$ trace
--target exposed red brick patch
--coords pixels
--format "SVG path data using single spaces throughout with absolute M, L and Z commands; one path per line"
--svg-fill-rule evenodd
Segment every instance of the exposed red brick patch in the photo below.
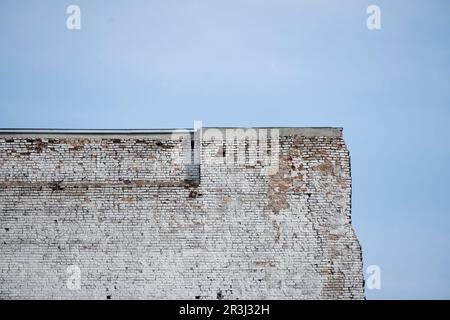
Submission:
M 331 162 L 328 161 L 324 163 L 317 166 L 317 168 L 321 173 L 326 174 L 334 174 L 334 167 Z
M 142 186 L 146 185 L 146 181 L 144 180 L 136 180 L 135 179 L 134 184 L 138 186 Z
M 78 151 L 83 149 L 85 145 L 89 143 L 90 141 L 87 139 L 66 139 L 62 141 L 66 143 L 69 145 L 69 150 L 72 151 Z
M 289 208 L 289 204 L 287 200 L 287 193 L 292 185 L 292 179 L 291 175 L 292 165 L 292 157 L 288 155 L 280 156 L 279 169 L 277 173 L 271 177 L 268 187 L 268 206 L 271 211 L 275 214 L 279 214 L 280 210 Z
M 261 267 L 275 267 L 275 265 L 273 261 L 256 261 L 254 262 L 256 266 Z
M 44 142 L 40 139 L 39 138 L 36 142 L 35 148 L 37 152 L 38 153 L 42 153 L 45 148 L 46 148 L 48 144 Z

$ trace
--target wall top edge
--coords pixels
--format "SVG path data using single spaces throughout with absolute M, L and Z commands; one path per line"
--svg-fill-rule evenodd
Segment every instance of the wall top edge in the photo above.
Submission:
M 50 129 L 18 128 L 0 128 L 0 137 L 10 136 L 31 137 L 44 137 L 48 136 L 53 137 L 57 136 L 66 137 L 88 137 L 92 136 L 123 137 L 144 137 L 153 136 L 162 138 L 167 137 L 174 133 L 180 134 L 181 133 L 192 134 L 196 131 L 191 128 L 167 129 Z M 202 130 L 213 129 L 226 133 L 226 130 L 234 130 L 241 129 L 246 130 L 250 129 L 261 130 L 279 130 L 279 136 L 291 136 L 295 135 L 304 136 L 309 136 L 342 137 L 343 128 L 337 127 L 203 127 Z

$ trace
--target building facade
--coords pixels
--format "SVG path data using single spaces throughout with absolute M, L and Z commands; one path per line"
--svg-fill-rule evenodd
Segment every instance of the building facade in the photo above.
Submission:
M 340 128 L 200 128 L 196 130 L 77 131 L 73 130 L 4 130 L 0 132 L 0 299 L 24 298 L 29 299 L 364 299 L 364 289 L 361 248 L 351 224 L 351 177 L 349 153 Z

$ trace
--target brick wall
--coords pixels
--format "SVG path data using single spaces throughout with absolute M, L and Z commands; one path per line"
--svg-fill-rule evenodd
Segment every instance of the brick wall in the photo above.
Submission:
M 351 180 L 349 155 L 340 129 L 273 129 L 243 130 L 211 128 L 188 134 L 151 133 L 122 134 L 0 133 L 0 299 L 22 298 L 111 299 L 331 299 L 364 299 L 361 250 L 351 225 Z

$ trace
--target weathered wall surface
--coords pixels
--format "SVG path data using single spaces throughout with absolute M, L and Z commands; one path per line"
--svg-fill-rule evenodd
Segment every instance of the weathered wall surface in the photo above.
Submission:
M 351 183 L 349 155 L 340 129 L 282 129 L 275 142 L 275 136 L 267 138 L 260 132 L 244 141 L 216 138 L 219 133 L 226 137 L 226 130 L 220 129 L 213 139 L 209 134 L 196 134 L 194 150 L 190 150 L 191 136 L 181 138 L 168 135 L 62 135 L 0 134 L 0 299 L 23 298 L 162 299 L 166 298 L 183 299 L 359 299 L 364 297 L 361 250 L 351 225 Z M 80 288 L 73 288 L 73 265 L 80 271 Z M 180 150 L 184 151 L 196 161 L 195 165 L 180 161 Z

